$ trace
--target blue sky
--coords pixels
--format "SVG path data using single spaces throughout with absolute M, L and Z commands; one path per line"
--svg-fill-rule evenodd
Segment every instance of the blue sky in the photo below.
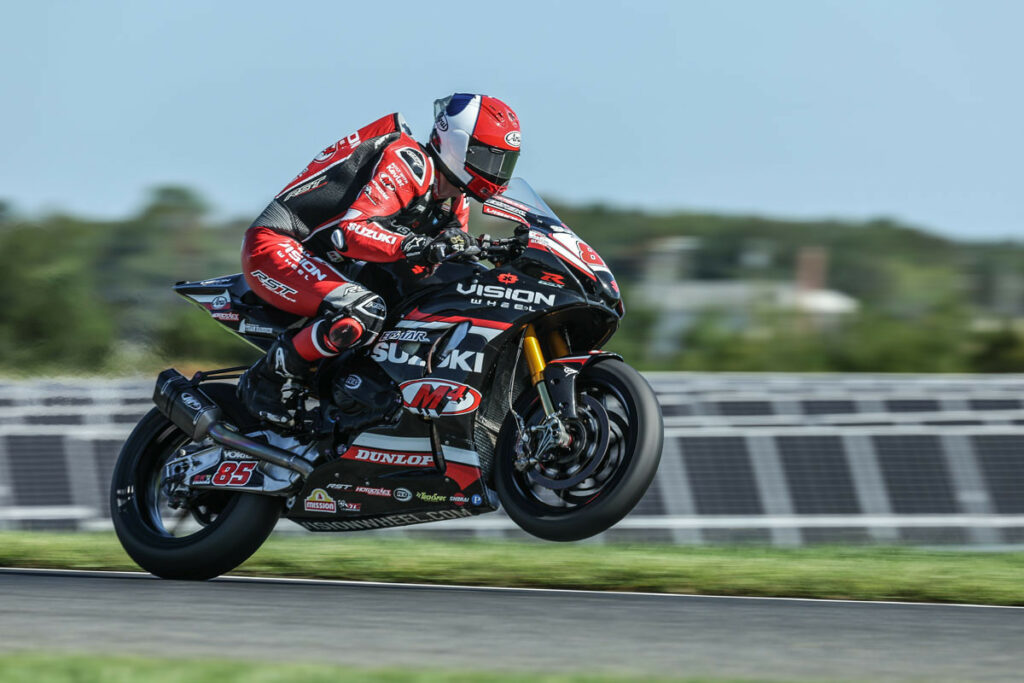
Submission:
M 1024 237 L 1024 91 L 1022 81 L 1024 2 L 873 1 L 673 2 L 362 3 L 326 2 L 62 2 L 7 3 L 0 52 L 0 196 L 28 213 L 62 208 L 98 217 L 124 216 L 144 203 L 146 188 L 167 182 L 197 187 L 222 216 L 253 216 L 320 148 L 389 111 L 402 111 L 420 137 L 430 124 L 432 100 L 456 90 L 485 92 L 503 98 L 518 111 L 524 126 L 520 173 L 547 197 L 658 210 L 693 209 L 800 217 L 894 217 L 949 234 L 971 238 Z

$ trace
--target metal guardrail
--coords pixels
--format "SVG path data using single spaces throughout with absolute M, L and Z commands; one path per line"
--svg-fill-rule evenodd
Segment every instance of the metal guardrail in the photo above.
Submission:
M 994 546 L 1024 544 L 1024 376 L 858 376 L 649 373 L 666 413 L 666 444 L 661 468 L 651 489 L 632 514 L 597 540 L 689 543 L 752 542 L 791 545 L 826 542 L 955 544 Z M 0 382 L 0 528 L 108 529 L 107 500 L 110 473 L 121 444 L 136 421 L 149 407 L 150 381 Z M 501 512 L 478 518 L 369 533 L 463 535 L 526 538 Z

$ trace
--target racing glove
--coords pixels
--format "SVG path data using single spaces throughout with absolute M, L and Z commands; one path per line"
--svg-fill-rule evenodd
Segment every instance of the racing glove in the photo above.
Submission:
M 433 238 L 422 235 L 409 235 L 401 242 L 401 249 L 408 261 L 415 265 L 435 265 L 468 248 L 469 240 L 465 233 L 455 228 L 448 228 Z

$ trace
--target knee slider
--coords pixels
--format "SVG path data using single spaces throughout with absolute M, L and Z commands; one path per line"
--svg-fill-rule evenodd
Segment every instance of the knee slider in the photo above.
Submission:
M 357 320 L 351 317 L 344 316 L 335 319 L 330 322 L 327 335 L 329 343 L 334 347 L 340 350 L 355 345 L 365 332 L 364 326 Z
M 386 314 L 386 307 L 382 298 L 375 294 L 369 293 L 347 307 L 346 311 L 339 314 L 331 321 L 328 334 L 330 342 L 338 348 L 344 348 L 355 345 L 366 345 L 372 343 L 382 329 Z

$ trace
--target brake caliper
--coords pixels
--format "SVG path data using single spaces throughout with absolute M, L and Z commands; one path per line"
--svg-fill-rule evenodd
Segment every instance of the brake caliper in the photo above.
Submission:
M 559 415 L 552 415 L 546 418 L 541 424 L 526 428 L 521 417 L 514 413 L 517 423 L 519 435 L 517 439 L 515 451 L 516 457 L 514 464 L 517 470 L 523 471 L 539 463 L 548 462 L 556 457 L 556 448 L 566 448 L 572 444 L 572 438 Z

